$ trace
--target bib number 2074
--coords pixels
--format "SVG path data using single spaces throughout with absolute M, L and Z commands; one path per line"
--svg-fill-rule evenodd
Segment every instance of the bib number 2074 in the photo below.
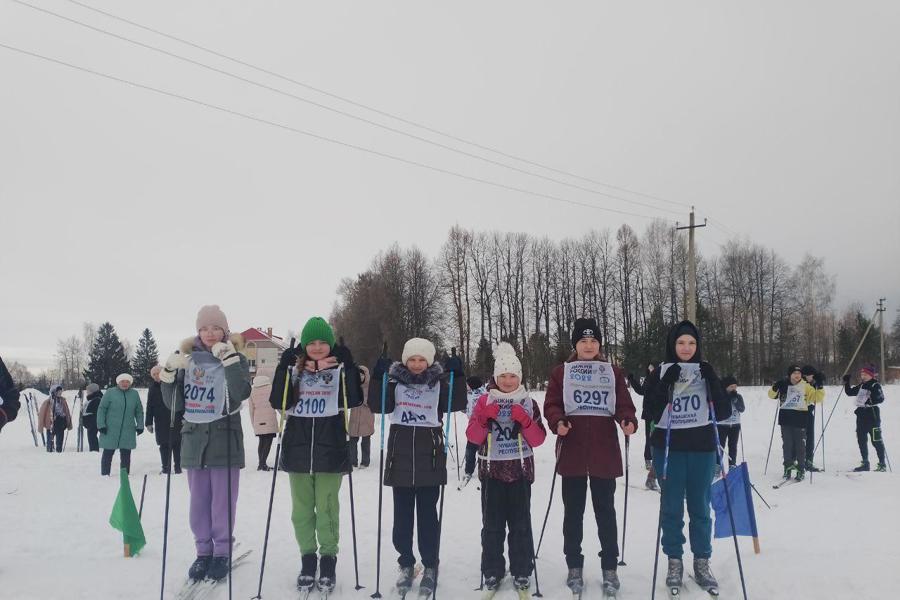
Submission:
M 198 386 L 187 384 L 189 385 L 185 385 L 184 396 L 186 400 L 199 401 L 215 402 L 214 391 L 212 387 L 208 388 L 204 386 Z

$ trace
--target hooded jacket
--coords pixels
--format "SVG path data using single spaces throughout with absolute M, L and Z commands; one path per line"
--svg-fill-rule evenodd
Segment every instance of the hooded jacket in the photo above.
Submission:
M 333 347 L 330 354 L 342 364 L 346 385 L 340 385 L 338 400 L 340 409 L 337 415 L 326 417 L 307 417 L 287 416 L 282 443 L 282 466 L 285 471 L 296 473 L 344 473 L 350 471 L 346 423 L 344 411 L 345 404 L 348 409 L 359 406 L 363 398 L 358 369 L 349 350 L 344 347 Z M 300 390 L 293 377 L 286 377 L 287 366 L 279 365 L 274 373 L 269 401 L 272 407 L 277 411 L 281 412 L 286 379 L 288 386 L 286 409 L 290 410 L 297 404 Z M 306 358 L 302 353 L 298 360 L 305 362 Z
M 384 478 L 384 485 L 394 487 L 423 487 L 445 485 L 447 480 L 446 462 L 447 458 L 444 447 L 444 427 L 418 427 L 393 422 L 389 428 Z M 438 419 L 442 420 L 447 411 L 448 395 L 450 391 L 448 376 L 439 363 L 434 363 L 420 374 L 413 374 L 403 363 L 395 362 L 390 366 L 388 383 L 384 403 L 384 414 L 394 413 L 397 383 L 439 385 Z M 368 404 L 373 413 L 382 413 L 382 373 L 377 366 L 369 383 Z M 464 375 L 455 375 L 450 408 L 450 412 L 465 411 L 467 404 L 467 388 Z
M 708 399 L 712 401 L 714 415 L 710 415 L 711 420 L 704 425 L 685 429 L 672 429 L 670 436 L 670 450 L 689 452 L 712 452 L 716 450 L 714 424 L 721 420 L 727 419 L 731 414 L 731 403 L 724 390 L 718 375 L 706 380 L 707 385 Z M 666 363 L 686 362 L 703 364 L 702 339 L 699 331 L 695 325 L 686 319 L 674 326 L 669 332 L 666 344 Z M 660 380 L 661 368 L 656 368 L 644 384 L 645 388 L 649 387 L 649 392 L 645 397 L 645 406 L 654 422 L 659 423 L 672 398 L 672 385 L 663 384 Z M 675 351 L 676 340 L 683 334 L 691 335 L 697 342 L 697 348 L 693 357 L 687 361 L 679 361 Z M 667 430 L 657 427 L 652 434 L 651 443 L 656 448 L 665 449 Z
M 880 410 L 877 405 L 884 401 L 884 395 L 882 387 L 878 380 L 873 378 L 866 382 L 852 387 L 849 382 L 844 385 L 845 393 L 849 396 L 857 396 L 862 388 L 869 391 L 869 396 L 865 406 L 860 406 L 855 409 L 857 420 L 860 425 L 874 427 L 880 426 Z
M 145 420 L 145 427 L 154 426 L 156 445 L 170 445 L 173 437 L 180 442 L 184 414 L 183 411 L 176 414 L 173 422 L 171 412 L 163 402 L 160 382 L 151 381 L 148 390 L 146 415 Z

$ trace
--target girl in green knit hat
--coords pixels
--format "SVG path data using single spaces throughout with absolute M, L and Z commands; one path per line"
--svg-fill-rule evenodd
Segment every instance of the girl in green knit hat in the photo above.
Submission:
M 283 411 L 287 419 L 282 445 L 281 468 L 289 474 L 292 502 L 292 522 L 301 554 L 301 571 L 296 582 L 300 591 L 308 591 L 317 585 L 322 591 L 332 591 L 336 582 L 335 570 L 339 537 L 339 492 L 343 475 L 350 471 L 345 415 L 343 411 L 360 405 L 363 397 L 358 369 L 349 350 L 344 346 L 336 344 L 332 327 L 322 317 L 312 317 L 303 327 L 299 347 L 285 350 L 273 377 L 270 401 L 275 410 Z

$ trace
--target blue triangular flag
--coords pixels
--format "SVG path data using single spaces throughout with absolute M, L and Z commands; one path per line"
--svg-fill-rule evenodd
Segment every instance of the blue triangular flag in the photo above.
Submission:
M 758 537 L 754 508 L 752 501 L 749 473 L 746 462 L 728 471 L 725 478 L 713 483 L 711 493 L 711 503 L 715 511 L 715 538 L 722 538 L 732 536 L 732 517 L 736 535 Z M 725 494 L 726 485 L 730 501 L 731 515 L 729 515 L 728 504 Z

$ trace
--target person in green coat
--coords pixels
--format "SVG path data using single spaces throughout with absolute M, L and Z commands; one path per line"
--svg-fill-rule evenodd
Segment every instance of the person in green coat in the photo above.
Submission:
M 183 341 L 178 351 L 169 356 L 160 377 L 163 403 L 173 412 L 183 414 L 181 465 L 186 472 L 190 494 L 189 522 L 194 536 L 197 558 L 189 568 L 188 577 L 194 581 L 205 579 L 220 580 L 227 576 L 239 487 L 240 470 L 245 466 L 243 435 L 240 412 L 243 401 L 249 398 L 251 389 L 248 358 L 241 353 L 245 340 L 238 334 L 230 334 L 226 316 L 216 304 L 201 307 L 196 321 L 197 335 Z
M 106 390 L 100 402 L 96 417 L 98 430 L 100 434 L 99 445 L 102 450 L 101 461 L 101 475 L 110 476 L 112 457 L 118 448 L 120 455 L 120 466 L 130 472 L 130 453 L 136 446 L 136 436 L 143 433 L 144 414 L 140 398 L 137 391 L 131 387 L 133 380 L 131 374 L 123 373 L 116 378 L 116 386 Z

